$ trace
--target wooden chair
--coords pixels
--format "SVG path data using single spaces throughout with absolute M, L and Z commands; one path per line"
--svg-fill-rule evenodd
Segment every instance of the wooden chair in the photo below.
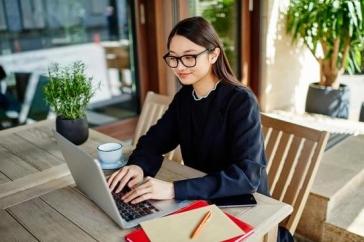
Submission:
M 289 204 L 293 206 L 293 213 L 280 224 L 288 229 L 293 235 L 303 211 L 305 205 L 311 188 L 323 153 L 329 136 L 327 132 L 313 129 L 281 120 L 262 114 L 261 117 L 263 132 L 265 139 L 265 149 L 268 162 L 267 168 L 270 191 L 273 198 Z
M 135 133 L 133 141 L 133 146 L 135 147 L 140 137 L 146 133 L 152 125 L 154 125 L 164 113 L 168 107 L 172 100 L 172 98 L 167 96 L 160 95 L 153 92 L 149 91 L 144 102 L 140 116 L 137 124 Z M 176 149 L 164 155 L 167 159 L 182 163 L 182 157 L 179 146 Z

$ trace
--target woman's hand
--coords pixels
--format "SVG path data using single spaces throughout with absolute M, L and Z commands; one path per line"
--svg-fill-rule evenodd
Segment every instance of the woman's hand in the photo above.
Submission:
M 143 183 L 135 187 L 121 198 L 123 201 L 127 203 L 131 201 L 132 204 L 138 203 L 149 199 L 165 200 L 166 199 L 173 199 L 175 195 L 174 192 L 174 187 L 173 183 L 167 182 L 150 177 L 146 177 Z
M 128 165 L 115 172 L 109 177 L 107 182 L 110 189 L 112 192 L 116 187 L 115 193 L 119 193 L 124 187 L 126 184 L 130 188 L 131 188 L 137 185 L 143 181 L 143 175 L 144 177 L 143 171 L 140 166 L 134 165 Z

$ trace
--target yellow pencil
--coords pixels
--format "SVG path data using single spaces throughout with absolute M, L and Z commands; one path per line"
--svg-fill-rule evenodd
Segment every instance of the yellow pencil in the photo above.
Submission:
M 199 223 L 198 224 L 193 231 L 191 235 L 191 239 L 193 239 L 197 237 L 200 233 L 205 224 L 208 222 L 211 216 L 211 211 L 209 210 L 203 217 Z

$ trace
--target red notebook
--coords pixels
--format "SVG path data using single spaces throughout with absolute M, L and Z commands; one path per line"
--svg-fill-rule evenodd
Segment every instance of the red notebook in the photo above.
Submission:
M 253 233 L 253 227 L 250 225 L 231 215 L 227 213 L 225 213 L 232 221 L 242 229 L 245 233 L 239 236 L 234 237 L 230 239 L 223 241 L 224 242 L 238 242 L 242 241 L 251 234 Z M 125 236 L 125 240 L 129 242 L 150 242 L 146 234 L 142 228 L 138 228 Z M 206 201 L 202 200 L 197 200 L 189 205 L 176 211 L 175 213 L 180 213 L 209 205 Z

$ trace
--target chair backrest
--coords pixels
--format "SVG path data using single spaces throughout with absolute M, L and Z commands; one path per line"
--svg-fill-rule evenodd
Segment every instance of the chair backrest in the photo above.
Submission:
M 31 104 L 28 115 L 28 119 L 30 119 L 38 121 L 42 120 L 47 119 L 48 113 L 49 115 L 50 108 L 46 101 L 45 100 L 43 90 L 44 86 L 48 83 L 48 77 L 44 76 L 45 75 L 40 75 L 39 78 L 33 98 Z
M 39 73 L 33 72 L 30 77 L 29 81 L 26 87 L 26 90 L 24 96 L 24 101 L 21 108 L 19 116 L 19 123 L 29 122 L 42 120 L 46 119 L 49 113 L 50 109 L 49 105 L 45 101 L 43 92 L 43 88 L 48 81 L 48 77 L 44 76 Z
M 164 113 L 167 109 L 172 100 L 172 98 L 149 91 L 144 102 L 140 116 L 137 124 L 135 133 L 133 141 L 133 146 L 135 146 L 142 135 L 146 134 L 150 127 L 156 123 Z M 174 150 L 165 155 L 166 158 L 172 160 L 182 163 L 182 158 L 179 146 Z
M 33 74 L 30 72 L 16 72 L 14 73 L 16 84 L 16 91 L 18 100 L 23 103 L 27 89 L 28 84 L 31 76 Z
M 263 132 L 265 139 L 264 145 L 268 162 L 267 168 L 270 191 L 272 197 L 276 199 L 292 205 L 293 209 L 293 213 L 280 224 L 288 229 L 293 235 L 303 211 L 305 205 L 316 174 L 323 153 L 328 139 L 329 134 L 325 131 L 317 130 L 281 120 L 262 114 L 261 117 Z

